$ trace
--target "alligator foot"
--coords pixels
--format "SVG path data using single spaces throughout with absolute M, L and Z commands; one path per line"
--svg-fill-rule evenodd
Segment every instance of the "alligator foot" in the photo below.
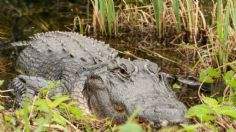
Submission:
M 40 89 L 45 88 L 50 86 L 51 83 L 52 82 L 41 77 L 29 76 L 24 75 L 20 75 L 13 79 L 13 81 L 9 84 L 9 88 L 12 89 L 13 89 L 13 94 L 15 97 L 16 104 L 20 104 L 23 101 L 28 98 L 32 98 L 37 95 L 40 90 Z M 58 86 L 54 89 L 61 91 L 62 91 L 62 87 Z M 50 93 L 54 93 L 52 92 L 50 91 Z

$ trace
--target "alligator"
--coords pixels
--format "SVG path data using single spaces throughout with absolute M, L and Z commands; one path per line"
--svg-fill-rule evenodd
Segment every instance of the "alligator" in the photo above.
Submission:
M 72 32 L 50 31 L 52 32 L 38 33 L 31 37 L 30 40 L 11 43 L 14 46 L 26 46 L 19 54 L 16 61 L 16 69 L 22 73 L 15 77 L 10 83 L 9 88 L 12 88 L 17 103 L 21 103 L 26 97 L 32 97 L 37 95 L 41 88 L 49 86 L 51 81 L 62 83 L 49 91 L 50 95 L 54 95 L 56 93 L 62 93 L 71 96 L 72 99 L 78 101 L 78 107 L 87 112 L 92 113 L 101 118 L 111 118 L 115 121 L 122 122 L 126 120 L 137 108 L 138 110 L 137 117 L 159 124 L 165 123 L 174 124 L 184 122 L 186 121 L 184 115 L 187 109 L 185 105 L 177 99 L 176 95 L 172 90 L 169 82 L 168 77 L 165 73 L 160 71 L 160 67 L 156 64 L 145 59 L 138 59 L 134 60 L 122 58 L 118 56 L 118 51 L 103 42 Z

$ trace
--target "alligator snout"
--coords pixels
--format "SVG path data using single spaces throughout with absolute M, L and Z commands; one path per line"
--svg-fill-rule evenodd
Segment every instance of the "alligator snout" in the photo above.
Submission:
M 136 110 L 138 110 L 139 111 L 137 115 L 137 117 L 153 122 L 155 124 L 161 125 L 174 124 L 182 123 L 186 121 L 185 116 L 184 118 L 185 113 L 187 110 L 186 106 L 181 102 L 171 97 L 173 96 L 167 97 L 169 96 L 164 96 L 150 95 L 149 93 L 149 98 L 147 95 L 146 99 L 144 96 L 140 95 L 137 98 L 133 97 L 129 99 L 128 99 L 124 102 L 127 106 L 126 107 L 128 111 L 129 116 L 130 115 Z M 129 103 L 131 102 L 137 102 L 135 103 Z
M 166 107 L 162 107 L 166 105 L 161 106 L 160 104 L 154 107 L 145 107 L 139 112 L 137 116 L 142 118 L 147 119 L 150 121 L 155 123 L 156 124 L 163 125 L 172 124 L 176 124 L 185 122 L 187 120 L 184 117 L 184 115 L 187 109 L 186 108 L 183 104 L 179 103 L 181 104 L 177 104 L 178 106 L 174 108 Z

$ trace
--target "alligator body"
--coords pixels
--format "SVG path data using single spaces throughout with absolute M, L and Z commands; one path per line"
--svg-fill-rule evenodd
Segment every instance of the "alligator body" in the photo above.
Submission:
M 12 43 L 13 46 L 23 45 L 27 45 L 25 49 L 20 53 L 16 63 L 17 68 L 24 74 L 18 76 L 11 82 L 10 87 L 14 89 L 14 94 L 16 97 L 17 102 L 21 102 L 26 96 L 28 97 L 35 96 L 41 88 L 49 85 L 49 81 L 55 81 L 62 82 L 61 86 L 57 86 L 49 92 L 51 93 L 60 92 L 70 95 L 75 100 L 79 102 L 79 107 L 89 112 L 95 113 L 98 117 L 109 117 L 114 119 L 117 121 L 123 121 L 138 108 L 140 110 L 137 116 L 157 123 L 167 122 L 172 123 L 179 123 L 185 121 L 184 114 L 186 112 L 186 108 L 184 104 L 177 100 L 175 95 L 170 86 L 165 75 L 160 72 L 160 68 L 154 63 L 147 60 L 131 60 L 117 57 L 118 52 L 103 42 L 74 33 L 70 32 L 51 32 L 36 34 L 29 41 Z

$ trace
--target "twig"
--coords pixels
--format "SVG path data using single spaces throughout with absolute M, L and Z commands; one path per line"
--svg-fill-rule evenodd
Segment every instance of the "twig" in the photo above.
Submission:
M 153 52 L 146 48 L 141 46 L 139 50 L 142 50 L 152 54 L 160 58 L 168 61 L 176 64 L 180 66 L 185 68 L 186 69 L 187 69 L 191 72 L 193 72 L 193 70 L 187 66 L 178 62 L 173 60 L 161 55 L 162 54 L 159 54 L 155 52 Z

